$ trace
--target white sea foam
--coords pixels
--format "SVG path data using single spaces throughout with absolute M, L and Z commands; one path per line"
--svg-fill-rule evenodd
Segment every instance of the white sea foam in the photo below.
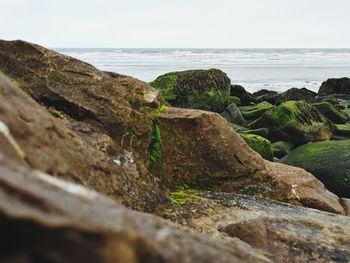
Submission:
M 218 68 L 226 72 L 234 83 L 244 85 L 249 91 L 255 91 L 264 88 L 280 91 L 293 87 L 305 87 L 317 91 L 322 81 L 332 77 L 350 77 L 350 49 L 58 49 L 58 51 L 88 62 L 100 69 L 133 76 L 145 81 L 150 81 L 167 72 L 199 68 Z

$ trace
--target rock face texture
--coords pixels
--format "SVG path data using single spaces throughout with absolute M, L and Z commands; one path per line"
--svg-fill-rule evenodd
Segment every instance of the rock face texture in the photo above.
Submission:
M 232 103 L 226 108 L 224 112 L 221 113 L 222 116 L 229 122 L 243 126 L 247 126 L 247 123 L 243 117 L 239 109 L 236 104 Z
M 327 102 L 323 102 L 319 103 L 315 103 L 311 105 L 316 108 L 329 120 L 333 123 L 338 124 L 342 124 L 346 123 L 349 119 L 349 117 L 346 113 L 341 111 L 331 104 Z
M 49 173 L 55 176 L 76 182 L 112 197 L 135 209 L 146 211 L 152 211 L 159 202 L 166 199 L 156 178 L 148 174 L 141 159 L 136 151 L 128 151 L 129 147 L 121 148 L 118 139 L 120 135 L 115 134 L 115 139 L 104 130 L 104 125 L 92 119 L 74 119 L 64 114 L 70 112 L 67 108 L 60 112 L 52 108 L 48 109 L 59 117 L 54 118 L 45 108 L 39 105 L 17 86 L 4 77 L 0 75 L 0 122 L 7 127 L 23 152 L 23 160 L 31 167 Z M 143 181 L 153 187 L 145 187 L 141 182 Z M 77 99 L 73 104 L 79 104 L 81 99 Z M 35 84 L 32 93 L 37 94 Z M 123 143 L 130 143 L 126 138 Z M 42 86 L 39 90 L 45 90 Z M 125 122 L 126 126 L 131 124 Z
M 162 140 L 162 153 L 161 161 L 153 168 L 152 172 L 162 178 L 171 187 L 178 186 L 184 183 L 193 187 L 208 189 L 214 188 L 229 192 L 233 191 L 252 194 L 256 194 L 275 199 L 282 200 L 297 204 L 303 204 L 310 207 L 318 208 L 339 213 L 344 213 L 344 208 L 339 204 L 338 197 L 326 191 L 325 187 L 309 173 L 301 169 L 284 165 L 267 162 L 258 154 L 251 149 L 246 143 L 226 122 L 219 114 L 209 112 L 175 108 L 171 108 L 159 116 L 159 127 Z
M 350 94 L 350 79 L 348 78 L 341 78 L 335 79 L 337 78 L 331 78 L 322 83 L 321 87 L 319 88 L 318 95 L 322 95 L 339 94 Z
M 189 226 L 199 231 L 216 237 L 227 238 L 233 243 L 238 243 L 242 240 L 254 248 L 258 249 L 274 262 L 346 262 L 350 260 L 350 217 L 338 216 L 311 209 L 301 208 L 286 204 L 244 195 L 223 193 L 197 192 L 198 198 L 183 205 L 165 209 L 161 212 L 163 216 L 182 224 Z
M 303 101 L 287 101 L 274 108 L 272 108 L 264 113 L 264 115 L 255 121 L 250 123 L 249 127 L 254 128 L 260 128 L 264 127 L 269 129 L 269 139 L 273 142 L 281 140 L 287 141 L 296 145 L 300 145 L 312 141 L 318 141 L 330 139 L 332 136 L 332 130 L 331 125 L 325 117 L 315 108 Z
M 267 258 L 253 248 L 245 249 L 236 246 L 232 246 L 227 242 L 201 235 L 187 229 L 183 229 L 154 216 L 140 213 L 118 206 L 108 199 L 96 193 L 79 186 L 62 181 L 37 171 L 32 171 L 0 160 L 0 210 L 1 232 L 0 243 L 2 247 L 0 258 L 2 262 L 118 262 L 122 263 L 153 262 L 240 262 L 270 262 Z
M 239 85 L 231 85 L 230 94 L 232 96 L 234 96 L 240 98 L 241 104 L 242 106 L 246 106 L 251 104 L 249 103 L 255 103 L 255 99 L 251 93 L 247 92 L 243 86 Z
M 265 101 L 272 104 L 275 104 L 277 99 L 279 95 L 278 92 L 274 91 L 266 90 L 267 89 L 263 89 L 258 91 L 254 93 L 253 94 L 253 95 L 256 101 L 259 102 Z
M 350 198 L 350 151 L 349 153 L 350 145 L 350 140 L 342 140 L 340 141 L 330 141 L 318 142 L 304 145 L 299 147 L 293 151 L 282 160 L 284 163 L 303 168 L 316 176 L 321 181 L 325 184 L 327 188 L 340 196 Z
M 221 113 L 232 103 L 240 103 L 238 97 L 231 97 L 230 94 L 231 81 L 223 71 L 216 69 L 211 69 L 209 70 L 192 70 L 177 72 L 171 72 L 159 77 L 150 83 L 150 85 L 158 89 L 163 97 L 174 107 L 191 108 L 211 111 Z
M 297 89 L 299 88 L 292 88 L 284 92 L 279 95 L 276 101 L 276 105 L 278 105 L 284 102 L 289 101 L 296 101 L 300 100 L 304 101 L 308 103 L 311 103 L 316 101 L 316 95 L 318 95 L 314 92 L 305 88 Z

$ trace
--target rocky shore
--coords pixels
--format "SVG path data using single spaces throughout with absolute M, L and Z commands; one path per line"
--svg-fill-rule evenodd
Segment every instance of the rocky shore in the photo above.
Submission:
M 0 41 L 0 178 L 1 262 L 346 262 L 350 261 L 350 157 L 350 116 L 350 80 L 346 78 L 325 80 L 317 94 L 305 89 L 293 88 L 281 94 L 266 89 L 250 95 L 242 86 L 232 84 L 225 73 L 217 69 L 173 72 L 160 76 L 148 84 L 128 76 L 101 71 L 88 64 L 25 41 Z

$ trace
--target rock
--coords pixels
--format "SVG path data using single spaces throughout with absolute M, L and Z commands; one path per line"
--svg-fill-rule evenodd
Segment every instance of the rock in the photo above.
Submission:
M 241 134 L 241 137 L 246 141 L 250 148 L 251 148 L 258 153 L 265 159 L 271 161 L 273 160 L 272 146 L 270 141 L 258 135 L 252 134 Z
M 267 89 L 263 89 L 258 91 L 254 93 L 253 92 L 254 99 L 255 97 L 256 102 L 260 102 L 265 101 L 271 104 L 275 104 L 279 95 L 278 92 L 274 91 L 266 90 Z
M 299 147 L 292 151 L 289 155 L 282 159 L 283 163 L 303 168 L 316 176 L 321 181 L 325 184 L 327 188 L 342 197 L 350 198 L 350 176 L 349 178 L 350 164 L 349 152 L 350 146 L 350 140 L 343 140 L 341 141 L 327 141 L 307 144 Z
M 80 183 L 113 198 L 134 209 L 145 211 L 153 211 L 157 205 L 167 200 L 158 180 L 147 171 L 147 164 L 149 159 L 148 148 L 151 143 L 152 127 L 152 117 L 157 111 L 157 104 L 162 100 L 156 96 L 151 103 L 142 98 L 147 94 L 157 94 L 155 90 L 144 83 L 133 78 L 102 72 L 83 62 L 59 54 L 36 45 L 20 41 L 9 42 L 0 40 L 0 70 L 7 73 L 14 78 L 18 86 L 1 77 L 0 103 L 0 120 L 6 124 L 24 153 L 29 166 L 58 177 Z M 39 103 L 45 107 L 40 106 L 23 91 L 30 95 Z M 119 159 L 130 159 L 125 162 Z M 144 187 L 145 182 L 149 187 Z
M 279 141 L 272 144 L 272 148 L 273 156 L 274 156 L 280 159 L 281 158 L 290 153 L 291 151 L 294 147 L 294 145 L 288 142 L 283 141 Z
M 273 105 L 267 102 L 261 102 L 261 103 L 254 105 L 247 106 L 241 107 L 239 108 L 243 116 L 246 120 L 251 121 L 255 120 L 259 118 L 268 110 L 275 107 Z
M 350 216 L 350 199 L 342 198 L 340 198 L 340 201 L 344 208 L 345 208 L 346 214 L 348 216 Z
M 318 211 L 313 209 L 303 208 L 269 200 L 245 195 L 214 192 L 196 192 L 198 198 L 181 206 L 166 207 L 160 214 L 165 217 L 212 236 L 224 238 L 237 245 L 246 246 L 241 240 L 250 245 L 246 249 L 252 247 L 261 250 L 272 262 L 348 262 L 350 258 L 349 244 L 350 240 L 350 218 Z
M 334 125 L 334 132 L 333 139 L 338 139 L 342 140 L 346 139 L 350 139 L 350 125 L 348 124 L 338 124 Z
M 331 104 L 327 102 L 320 102 L 322 103 L 317 103 L 311 104 L 312 106 L 317 108 L 327 119 L 336 124 L 342 124 L 346 123 L 349 119 L 349 116 L 345 113 L 344 113 L 340 110 L 339 110 Z
M 330 139 L 332 136 L 332 127 L 326 118 L 315 108 L 303 101 L 287 101 L 274 108 L 272 108 L 264 113 L 264 115 L 255 121 L 249 124 L 249 128 L 259 128 L 264 127 L 269 129 L 270 141 L 275 142 L 281 140 L 289 142 L 295 145 L 300 145 L 312 141 L 318 141 Z
M 321 87 L 319 88 L 318 95 L 322 95 L 339 94 L 350 94 L 350 79 L 348 78 L 331 78 L 322 83 Z
M 223 71 L 216 69 L 211 69 L 209 70 L 192 70 L 177 72 L 173 72 L 162 75 L 149 84 L 157 89 L 158 89 L 160 93 L 171 105 L 176 107 L 200 109 L 221 113 L 232 103 L 240 104 L 240 102 L 238 98 L 230 96 L 231 81 Z
M 302 205 L 343 214 L 344 210 L 339 203 L 338 197 L 328 192 L 324 187 L 322 183 L 317 180 L 309 173 L 301 169 L 280 164 L 276 164 L 266 161 L 258 154 L 248 147 L 244 140 L 234 131 L 220 115 L 204 111 L 175 108 L 171 108 L 159 116 L 159 127 L 162 144 L 162 157 L 158 166 L 153 168 L 152 173 L 162 178 L 172 190 L 184 184 L 197 189 L 215 189 L 230 192 L 241 192 L 247 194 L 258 195 Z M 294 185 L 298 185 L 298 189 L 291 188 Z
M 284 102 L 289 101 L 296 101 L 300 100 L 304 101 L 308 103 L 312 103 L 316 101 L 316 95 L 318 95 L 314 92 L 305 88 L 297 89 L 299 88 L 292 88 L 284 92 L 279 95 L 276 101 L 276 105 L 278 105 Z
M 231 85 L 230 94 L 232 96 L 234 96 L 240 98 L 241 104 L 243 106 L 250 105 L 251 103 L 255 103 L 255 100 L 251 93 L 247 92 L 243 86 L 239 85 Z
M 2 248 L 0 255 L 0 262 L 104 262 L 109 263 L 116 262 L 163 262 L 167 263 L 188 262 L 271 262 L 254 248 L 235 246 L 227 241 L 197 233 L 188 228 L 180 227 L 152 215 L 132 211 L 114 203 L 109 199 L 95 192 L 90 191 L 81 186 L 63 181 L 37 171 L 33 171 L 9 162 L 0 161 L 0 211 L 1 233 L 0 241 Z
M 243 117 L 239 109 L 236 104 L 232 103 L 227 107 L 225 111 L 220 114 L 229 122 L 240 125 L 245 126 L 247 126 L 247 123 Z
M 241 134 L 253 134 L 258 135 L 265 138 L 269 137 L 269 133 L 268 129 L 264 128 L 256 129 L 250 129 L 245 127 L 239 126 L 240 125 L 230 123 L 229 125 L 238 133 Z

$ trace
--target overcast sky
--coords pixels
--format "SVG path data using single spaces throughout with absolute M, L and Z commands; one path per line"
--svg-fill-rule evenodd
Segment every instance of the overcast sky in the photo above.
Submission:
M 37 43 L 49 47 L 175 47 L 203 48 L 210 47 L 214 48 L 295 47 L 322 47 L 326 48 L 341 47 L 350 48 L 350 0 L 345 0 L 0 0 L 0 39 L 21 39 Z

